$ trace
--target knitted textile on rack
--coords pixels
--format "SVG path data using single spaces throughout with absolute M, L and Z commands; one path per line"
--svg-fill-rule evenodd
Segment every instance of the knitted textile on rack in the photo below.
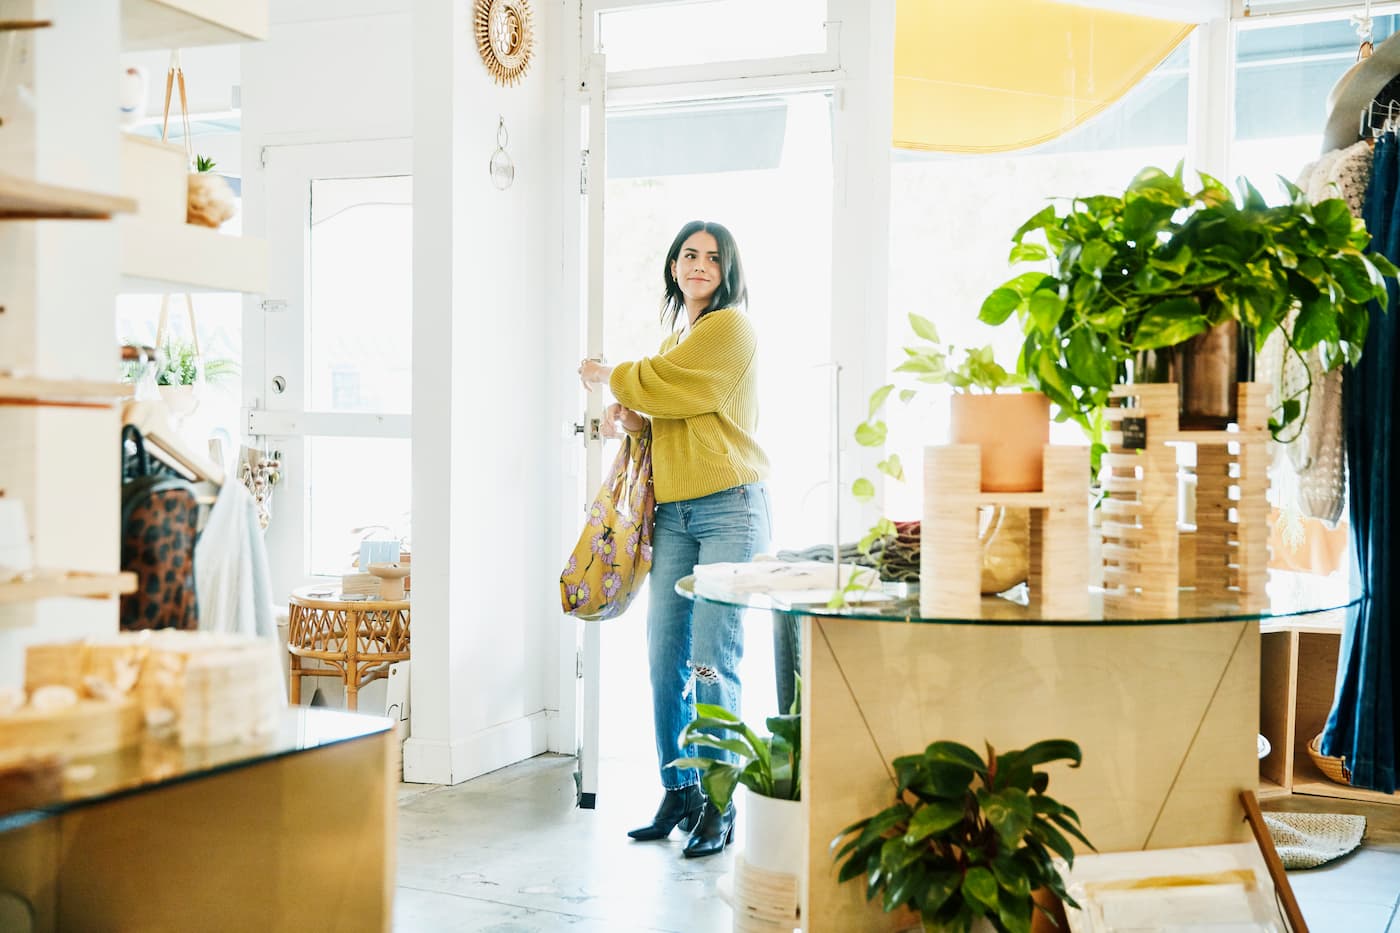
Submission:
M 1307 418 L 1296 437 L 1284 447 L 1297 479 L 1296 500 L 1302 515 L 1335 523 L 1341 516 L 1345 500 L 1345 481 L 1342 424 L 1343 369 L 1324 372 L 1320 348 L 1308 352 L 1303 359 L 1285 351 L 1281 336 L 1272 336 L 1261 359 L 1261 371 L 1271 374 L 1277 398 L 1286 399 L 1308 391 Z M 1297 184 L 1311 201 L 1342 197 L 1355 215 L 1360 216 L 1371 169 L 1372 149 L 1365 141 L 1328 153 L 1302 170 Z M 1296 311 L 1289 318 L 1290 328 L 1296 319 Z

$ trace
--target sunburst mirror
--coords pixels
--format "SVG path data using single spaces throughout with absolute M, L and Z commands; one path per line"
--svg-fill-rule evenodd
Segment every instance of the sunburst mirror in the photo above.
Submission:
M 487 68 L 496 82 L 503 86 L 511 86 L 519 82 L 529 68 L 533 51 L 533 13 L 529 0 L 475 0 L 474 26 L 478 49 Z

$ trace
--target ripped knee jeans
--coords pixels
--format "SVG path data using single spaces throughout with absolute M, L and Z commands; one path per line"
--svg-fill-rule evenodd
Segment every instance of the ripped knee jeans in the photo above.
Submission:
M 675 583 L 700 563 L 745 562 L 769 547 L 771 514 L 766 486 L 760 483 L 737 486 L 705 497 L 657 505 L 647 624 L 649 662 L 658 763 L 665 789 L 678 789 L 698 782 L 696 770 L 670 768 L 667 763 L 679 757 L 700 756 L 733 760 L 733 754 L 713 749 L 681 748 L 678 743 L 679 732 L 694 719 L 696 702 L 721 706 L 742 716 L 738 667 L 743 654 L 742 609 L 705 602 L 692 602 L 675 593 Z

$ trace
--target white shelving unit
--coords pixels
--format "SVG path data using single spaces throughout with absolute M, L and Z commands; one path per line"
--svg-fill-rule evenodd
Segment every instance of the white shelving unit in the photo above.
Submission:
M 159 50 L 263 40 L 267 39 L 269 24 L 268 3 L 245 0 L 122 0 L 123 51 Z
M 160 223 L 136 217 L 122 219 L 119 224 L 122 292 L 214 291 L 262 293 L 267 283 L 267 249 L 265 241 L 254 238 L 230 235 L 196 225 Z
M 0 220 L 82 219 L 89 220 L 107 220 L 114 214 L 134 212 L 137 203 L 130 198 L 46 184 L 5 174 L 0 174 Z

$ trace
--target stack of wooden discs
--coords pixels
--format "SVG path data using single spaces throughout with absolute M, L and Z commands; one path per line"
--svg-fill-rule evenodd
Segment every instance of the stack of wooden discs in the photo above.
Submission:
M 771 872 L 751 866 L 740 856 L 735 857 L 733 876 L 733 908 L 735 933 L 790 933 L 799 926 L 798 907 L 798 879 L 792 874 Z

